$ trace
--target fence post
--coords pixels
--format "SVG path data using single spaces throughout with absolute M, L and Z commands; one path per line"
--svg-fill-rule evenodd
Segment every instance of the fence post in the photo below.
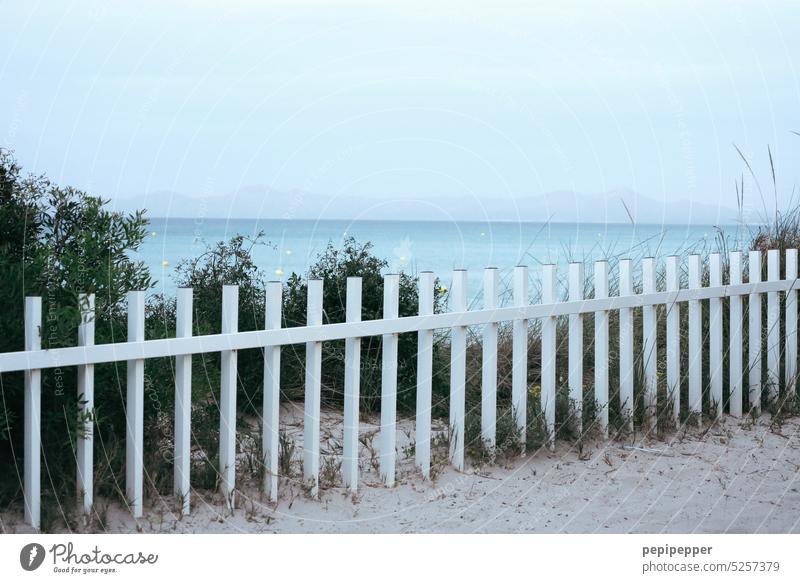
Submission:
M 361 340 L 358 336 L 345 339 L 345 375 L 343 461 L 343 478 L 345 487 L 353 493 L 357 492 L 359 452 L 359 416 L 360 394 L 360 354 Z M 360 322 L 362 306 L 362 277 L 347 277 L 346 304 L 346 322 Z
M 544 413 L 550 450 L 554 450 L 555 444 L 555 415 L 556 393 L 556 317 L 551 315 L 544 318 L 542 322 L 541 387 L 541 408 Z M 553 264 L 543 265 L 542 294 L 542 304 L 555 304 L 557 295 L 557 266 Z
M 603 437 L 608 438 L 608 423 L 609 419 L 608 402 L 608 366 L 609 328 L 608 313 L 605 309 L 595 312 L 595 398 L 598 409 L 598 421 Z M 604 260 L 595 261 L 594 277 L 595 291 L 595 299 L 608 298 L 608 262 Z
M 761 320 L 762 298 L 760 293 L 750 293 L 748 300 L 748 333 L 749 337 L 748 348 L 748 363 L 749 405 L 756 413 L 760 413 L 761 407 L 762 353 L 762 325 Z M 750 251 L 748 257 L 748 269 L 749 283 L 756 283 L 761 281 L 762 268 L 760 251 Z
M 527 366 L 528 348 L 528 319 L 515 319 L 513 323 L 512 338 L 512 408 L 519 433 L 522 451 L 525 452 L 527 419 L 527 380 L 528 370 Z M 528 307 L 529 289 L 528 266 L 518 266 L 514 268 L 513 281 L 513 300 L 516 307 Z
M 381 411 L 380 448 L 380 474 L 386 486 L 393 486 L 395 481 L 397 384 L 398 356 L 398 334 L 383 334 L 382 339 Z M 399 296 L 400 276 L 396 274 L 387 274 L 384 279 L 383 317 L 385 320 L 399 318 Z
M 666 327 L 667 339 L 666 343 L 667 359 L 667 382 L 668 398 L 672 404 L 674 421 L 677 425 L 680 418 L 680 394 L 681 390 L 680 367 L 680 305 L 677 301 L 673 301 L 667 305 L 667 318 Z M 679 256 L 672 255 L 667 258 L 666 265 L 666 287 L 668 292 L 678 292 L 680 287 Z
M 451 351 L 450 408 L 449 422 L 451 430 L 450 457 L 455 468 L 462 472 L 464 468 L 465 420 L 466 340 L 467 327 L 463 326 L 456 326 L 452 328 Z M 463 269 L 456 269 L 453 274 L 453 283 L 451 291 L 451 312 L 467 312 L 467 271 Z
M 176 365 L 175 380 L 176 386 L 175 407 L 174 482 L 173 487 L 175 496 L 182 502 L 182 515 L 189 515 L 190 509 L 191 432 L 192 382 L 192 354 L 176 355 Z M 192 337 L 193 288 L 178 288 L 177 293 L 176 316 L 176 338 Z
M 126 431 L 126 494 L 132 509 L 133 517 L 138 518 L 142 516 L 143 510 L 143 411 L 144 389 L 144 359 L 136 359 L 127 361 Z M 127 340 L 131 343 L 144 341 L 144 291 L 132 291 L 127 293 L 128 315 L 128 333 Z
M 304 481 L 309 488 L 311 496 L 317 497 L 319 487 L 320 439 L 321 370 L 321 362 L 322 342 L 306 342 L 305 382 L 303 447 L 304 451 Z M 323 281 L 319 279 L 309 279 L 307 286 L 307 326 L 322 326 L 323 302 Z
M 688 301 L 689 332 L 688 337 L 689 352 L 688 356 L 689 396 L 689 411 L 694 414 L 700 414 L 702 409 L 702 307 L 699 300 L 693 299 Z M 697 289 L 701 287 L 701 255 L 694 254 L 689 256 L 689 289 Z
M 77 489 L 80 510 L 85 516 L 91 513 L 93 502 L 93 448 L 94 416 L 94 364 L 79 366 L 77 378 L 78 384 L 78 422 L 80 426 L 77 439 Z M 95 332 L 94 314 L 95 310 L 95 294 L 80 294 L 78 299 L 81 318 L 78 330 L 78 346 L 94 346 Z
M 709 339 L 710 411 L 717 419 L 721 416 L 723 411 L 723 310 L 721 297 L 714 297 L 709 299 Z M 709 277 L 710 287 L 721 287 L 723 280 L 721 254 L 714 253 L 709 256 Z
M 742 417 L 743 380 L 743 334 L 742 297 L 738 295 L 731 295 L 729 306 L 729 336 L 730 340 L 729 355 L 729 384 L 730 388 L 729 405 L 729 412 L 733 417 Z M 742 283 L 742 252 L 735 251 L 730 253 L 729 281 L 731 285 L 737 285 Z
M 778 292 L 767 292 L 767 343 L 768 382 L 767 386 L 769 403 L 775 403 L 779 393 L 780 373 L 780 352 L 781 348 L 780 335 L 780 304 Z M 770 249 L 767 254 L 768 268 L 768 281 L 778 281 L 780 277 L 780 256 L 778 250 Z
M 797 335 L 798 316 L 797 309 L 797 286 L 793 284 L 791 288 L 786 291 L 785 308 L 785 381 L 787 392 L 794 393 L 796 388 L 797 364 L 797 356 L 798 352 Z M 795 280 L 798 276 L 798 249 L 787 249 L 786 253 L 785 268 L 785 280 Z
M 633 430 L 634 374 L 634 353 L 633 349 L 634 337 L 633 316 L 631 308 L 621 308 L 619 312 L 620 332 L 619 342 L 620 350 L 620 398 L 621 412 L 629 432 Z M 620 259 L 619 264 L 619 296 L 628 296 L 633 295 L 632 261 L 628 259 Z
M 278 497 L 278 477 L 280 438 L 279 427 L 281 347 L 272 345 L 264 347 L 264 381 L 262 450 L 264 457 L 265 470 L 264 475 L 264 491 L 271 502 L 276 502 Z M 269 330 L 281 328 L 282 306 L 282 283 L 278 281 L 268 281 L 266 288 L 265 329 Z
M 24 377 L 24 520 L 38 531 L 40 527 L 41 489 L 41 371 L 37 369 L 25 370 Z M 41 297 L 26 297 L 24 307 L 25 351 L 41 350 L 41 334 L 42 302 Z
M 415 439 L 416 443 L 415 452 L 415 462 L 425 479 L 430 477 L 431 412 L 432 404 L 432 376 L 433 330 L 419 330 L 418 336 L 416 415 Z M 419 273 L 419 316 L 425 316 L 432 315 L 434 311 L 434 292 L 435 278 L 433 273 L 429 271 Z
M 497 375 L 497 357 L 498 323 L 489 323 L 484 326 L 482 350 L 482 380 L 481 403 L 481 432 L 484 443 L 490 451 L 494 451 L 496 436 Z M 487 267 L 484 272 L 484 308 L 488 310 L 496 309 L 497 305 L 498 279 L 498 270 L 494 267 Z
M 226 350 L 221 353 L 220 426 L 220 458 L 221 492 L 229 509 L 235 508 L 236 447 L 236 403 L 237 381 L 237 350 Z M 238 329 L 238 286 L 226 284 L 223 288 L 222 303 L 222 322 L 221 333 L 226 334 L 236 333 Z
M 583 314 L 569 314 L 568 377 L 570 406 L 575 417 L 578 434 L 582 434 L 583 382 Z M 584 279 L 584 264 L 579 262 L 574 262 L 569 264 L 569 301 L 580 301 L 584 299 L 585 284 Z
M 646 305 L 642 307 L 643 321 L 643 347 L 645 394 L 645 415 L 651 431 L 655 428 L 657 409 L 657 369 L 658 361 L 657 314 L 655 305 Z M 643 294 L 656 294 L 656 260 L 652 257 L 647 257 L 642 260 L 643 284 Z

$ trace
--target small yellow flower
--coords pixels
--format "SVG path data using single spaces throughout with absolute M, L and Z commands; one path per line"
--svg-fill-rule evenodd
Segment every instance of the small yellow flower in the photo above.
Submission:
M 439 289 L 440 293 L 446 293 L 447 291 L 447 287 L 443 285 L 441 285 Z

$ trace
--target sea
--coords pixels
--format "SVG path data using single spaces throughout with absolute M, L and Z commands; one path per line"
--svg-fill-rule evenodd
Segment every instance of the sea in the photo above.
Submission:
M 509 281 L 514 265 L 528 265 L 534 279 L 543 264 L 557 264 L 563 270 L 570 261 L 591 262 L 601 259 L 656 257 L 662 260 L 669 255 L 718 250 L 719 237 L 726 237 L 728 249 L 733 250 L 750 239 L 742 226 L 510 222 L 456 222 L 389 220 L 378 221 L 160 218 L 151 218 L 148 237 L 133 258 L 146 262 L 156 283 L 151 293 L 174 294 L 176 289 L 176 269 L 182 260 L 198 256 L 217 243 L 240 234 L 257 242 L 252 249 L 253 258 L 267 279 L 285 281 L 293 272 L 303 276 L 330 244 L 338 248 L 350 237 L 360 244 L 370 242 L 373 254 L 387 261 L 386 272 L 416 274 L 422 271 L 432 271 L 445 283 L 455 269 L 467 269 L 470 295 L 476 297 L 482 288 L 482 273 L 485 267 L 498 267 L 501 284 Z

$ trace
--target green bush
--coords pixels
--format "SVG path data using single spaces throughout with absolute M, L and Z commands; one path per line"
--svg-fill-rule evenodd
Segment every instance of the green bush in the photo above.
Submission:
M 58 187 L 42 176 L 25 176 L 10 152 L 0 149 L 0 295 L 0 301 L 5 308 L 0 324 L 0 352 L 24 350 L 23 300 L 26 295 L 42 296 L 42 344 L 45 349 L 76 345 L 79 320 L 78 293 L 96 293 L 96 342 L 101 343 L 125 341 L 126 333 L 124 297 L 127 291 L 150 288 L 151 282 L 146 266 L 129 258 L 129 252 L 137 250 L 146 235 L 147 222 L 142 212 L 126 215 L 106 210 L 106 201 L 69 187 Z M 65 501 L 74 500 L 75 457 L 67 453 L 74 447 L 78 404 L 76 370 L 71 369 L 47 369 L 42 373 L 43 524 L 72 510 L 72 505 L 60 506 Z M 106 455 L 96 455 L 96 472 L 99 477 L 119 475 L 123 462 L 120 444 L 124 434 L 124 392 L 120 385 L 124 364 L 96 366 L 95 375 L 96 409 L 96 440 Z M 0 483 L 0 506 L 21 498 L 24 387 L 22 373 L 0 374 L 0 464 L 9 469 Z M 116 481 L 100 479 L 97 490 L 102 494 L 113 494 L 119 491 Z
M 323 279 L 323 323 L 339 323 L 345 321 L 347 277 L 355 276 L 362 277 L 362 320 L 374 320 L 383 318 L 383 275 L 388 267 L 388 262 L 373 255 L 371 243 L 359 243 L 349 236 L 338 249 L 331 242 L 307 273 L 309 278 Z M 361 409 L 371 414 L 380 409 L 382 337 L 365 337 L 361 343 Z M 417 333 L 400 334 L 398 345 L 398 411 L 412 415 L 415 410 L 416 387 Z M 322 377 L 322 397 L 324 404 L 339 405 L 343 403 L 344 364 L 345 356 L 344 341 L 332 341 L 323 344 Z M 292 273 L 284 289 L 284 320 L 287 327 L 306 325 L 307 280 Z M 305 350 L 301 345 L 284 348 L 282 360 L 282 378 L 287 398 L 297 398 L 303 394 Z M 415 278 L 407 274 L 400 274 L 399 317 L 416 315 L 418 311 L 418 286 Z M 434 378 L 434 395 L 440 399 L 446 397 L 448 378 L 446 374 L 447 366 L 438 366 L 435 362 L 434 369 L 445 373 Z M 440 311 L 443 298 L 439 285 L 435 285 L 434 300 L 434 312 Z M 443 357 L 442 342 L 438 341 L 435 346 L 434 359 L 439 362 Z

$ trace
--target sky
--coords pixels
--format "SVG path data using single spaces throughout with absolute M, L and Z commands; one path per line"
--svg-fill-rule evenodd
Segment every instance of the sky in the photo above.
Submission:
M 386 2 L 301 0 L 260 2 L 230 1 L 140 2 L 0 0 L 0 146 L 12 149 L 26 169 L 114 200 L 174 191 L 193 197 L 228 195 L 252 187 L 340 196 L 449 198 L 512 199 L 565 190 L 592 194 L 627 188 L 666 204 L 682 199 L 735 207 L 735 181 L 747 171 L 733 144 L 749 158 L 764 193 L 772 197 L 767 146 L 775 156 L 780 204 L 786 204 L 797 179 L 800 121 L 800 80 L 798 76 L 800 4 L 795 1 L 547 2 Z M 745 206 L 761 205 L 752 179 L 746 178 Z

